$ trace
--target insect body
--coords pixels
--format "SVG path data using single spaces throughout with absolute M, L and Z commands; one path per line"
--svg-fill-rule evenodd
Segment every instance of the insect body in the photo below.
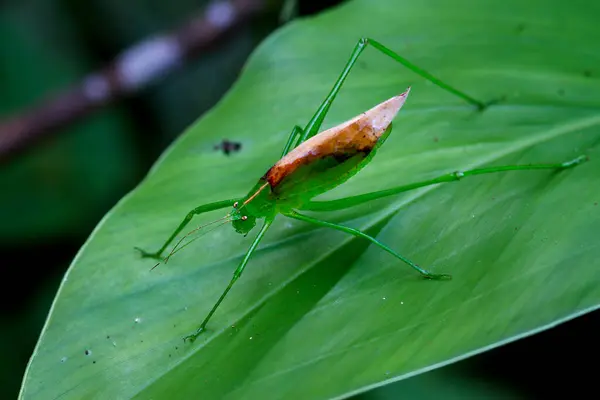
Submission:
M 391 132 L 392 122 L 406 101 L 410 89 L 381 103 L 344 123 L 319 133 L 320 126 L 349 72 L 364 48 L 369 44 L 445 90 L 467 101 L 482 111 L 486 108 L 485 104 L 448 85 L 416 66 L 381 44 L 371 39 L 361 39 L 356 46 L 346 66 L 327 97 L 305 127 L 294 126 L 282 153 L 281 157 L 258 181 L 246 196 L 202 205 L 189 212 L 184 219 L 158 251 L 151 253 L 140 250 L 145 257 L 160 258 L 167 247 L 195 215 L 218 209 L 233 207 L 224 219 L 231 223 L 237 232 L 246 235 L 256 226 L 258 220 L 265 220 L 257 236 L 235 271 L 229 284 L 196 331 L 185 338 L 192 341 L 205 330 L 208 322 L 244 270 L 252 254 L 277 216 L 280 215 L 344 232 L 368 240 L 419 272 L 423 277 L 431 279 L 449 279 L 450 275 L 433 273 L 420 267 L 376 239 L 358 230 L 302 214 L 297 210 L 325 211 L 342 209 L 416 188 L 456 180 L 472 175 L 514 170 L 563 169 L 577 165 L 587 159 L 584 155 L 565 163 L 498 166 L 449 173 L 430 180 L 331 201 L 312 201 L 313 197 L 330 190 L 348 180 L 370 162 Z
M 341 184 L 355 174 L 372 159 L 391 131 L 391 122 L 402 106 L 409 92 L 407 91 L 380 104 L 360 115 L 344 123 L 318 134 L 307 140 L 289 152 L 270 168 L 232 213 L 236 230 L 241 233 L 247 233 L 254 225 L 256 218 L 274 216 L 278 213 L 287 214 L 305 205 L 308 200 Z

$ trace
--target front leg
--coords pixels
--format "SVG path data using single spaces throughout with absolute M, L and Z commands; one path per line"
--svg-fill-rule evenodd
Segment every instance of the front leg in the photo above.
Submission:
M 192 210 L 185 216 L 183 220 L 171 235 L 159 249 L 155 252 L 148 252 L 138 247 L 134 247 L 141 253 L 142 258 L 149 258 L 160 259 L 162 254 L 167 247 L 181 231 L 192 219 L 195 215 L 199 215 L 203 213 L 227 207 L 232 207 L 235 202 L 240 200 L 238 199 L 230 199 L 212 203 L 204 204 Z

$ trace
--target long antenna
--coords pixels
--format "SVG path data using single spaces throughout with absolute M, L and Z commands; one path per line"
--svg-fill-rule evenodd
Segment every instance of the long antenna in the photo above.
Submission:
M 223 225 L 231 222 L 234 220 L 226 220 L 228 221 L 224 221 L 220 224 L 208 230 L 203 232 L 203 234 L 196 237 L 195 237 L 184 244 L 177 249 L 172 251 L 170 255 L 173 255 L 182 250 L 190 244 L 196 240 L 209 233 L 217 229 Z
M 154 270 L 161 262 L 166 264 L 169 260 L 171 256 L 188 245 L 195 240 L 210 232 L 226 223 L 231 222 L 231 214 L 228 214 L 223 217 L 211 222 L 201 225 L 184 235 L 176 244 L 168 255 L 161 261 L 160 261 L 153 266 L 150 271 Z M 194 233 L 208 226 L 209 226 L 222 221 L 224 221 L 212 229 L 206 231 L 201 235 L 193 239 L 180 248 L 178 248 L 183 241 L 189 236 Z

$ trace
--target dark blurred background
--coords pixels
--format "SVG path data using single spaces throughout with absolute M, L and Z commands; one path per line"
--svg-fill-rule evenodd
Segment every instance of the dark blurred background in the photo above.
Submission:
M 105 213 L 141 180 L 165 148 L 195 120 L 216 103 L 235 80 L 250 53 L 267 35 L 290 19 L 314 14 L 343 1 L 302 1 L 250 0 L 213 3 L 205 0 L 160 1 L 156 0 L 0 0 L 0 139 L 0 241 L 5 287 L 1 292 L 0 335 L 0 398 L 15 398 L 28 361 L 62 277 L 76 253 Z M 541 398 L 560 388 L 579 393 L 593 387 L 592 371 L 584 361 L 592 363 L 600 348 L 594 338 L 600 326 L 598 311 L 541 334 L 495 350 L 445 369 L 450 377 L 499 388 L 522 398 Z M 215 143 L 215 151 L 234 152 L 239 150 L 235 143 Z M 402 385 L 394 392 L 368 394 L 373 398 L 402 396 Z

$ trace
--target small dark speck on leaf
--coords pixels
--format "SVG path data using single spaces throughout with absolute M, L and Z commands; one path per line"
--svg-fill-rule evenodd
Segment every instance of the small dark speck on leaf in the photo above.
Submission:
M 515 227 L 514 230 L 517 231 L 518 231 L 518 227 Z
M 439 142 L 439 138 L 438 137 L 434 137 L 433 140 L 435 143 Z
M 171 357 L 171 354 L 167 355 L 170 357 Z
M 94 364 L 97 362 L 94 360 L 93 363 Z
M 239 142 L 229 141 L 228 139 L 224 139 L 219 144 L 214 146 L 214 150 L 222 150 L 225 155 L 228 155 L 234 152 L 237 152 L 241 150 L 242 144 Z
M 85 350 L 84 354 L 86 355 L 90 355 L 91 353 L 91 351 L 89 350 Z
M 597 206 L 599 204 L 596 202 L 595 201 L 594 206 Z
M 106 339 L 110 339 L 110 335 L 108 335 L 107 334 Z
M 521 23 L 517 25 L 516 30 L 517 33 L 522 33 L 525 29 L 526 25 L 523 23 Z
M 586 77 L 590 77 L 592 76 L 592 72 L 589 70 L 585 70 L 584 69 L 583 74 Z
M 175 349 L 178 350 L 178 347 L 176 345 Z

